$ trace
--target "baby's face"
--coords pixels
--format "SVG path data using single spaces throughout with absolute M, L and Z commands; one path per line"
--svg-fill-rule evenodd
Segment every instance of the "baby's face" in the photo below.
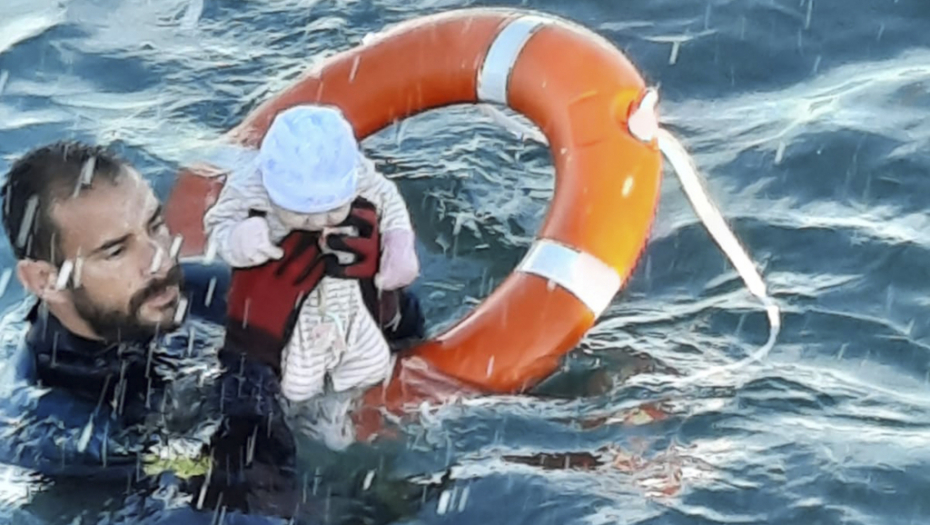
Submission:
M 275 207 L 275 212 L 284 226 L 291 230 L 321 231 L 325 228 L 336 226 L 346 220 L 349 214 L 351 208 L 351 204 L 346 204 L 342 206 L 322 213 L 302 214 Z

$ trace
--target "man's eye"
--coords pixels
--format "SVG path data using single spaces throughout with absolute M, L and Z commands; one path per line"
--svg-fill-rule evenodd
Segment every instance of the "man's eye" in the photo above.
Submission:
M 106 255 L 107 259 L 114 259 L 118 257 L 124 253 L 124 246 L 119 246 L 113 248 L 108 251 Z

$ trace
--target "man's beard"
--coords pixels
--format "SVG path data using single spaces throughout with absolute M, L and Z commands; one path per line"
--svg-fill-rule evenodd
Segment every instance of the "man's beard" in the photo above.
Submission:
M 151 324 L 143 322 L 138 315 L 143 305 L 148 299 L 165 291 L 172 286 L 180 287 L 182 280 L 182 273 L 180 265 L 175 265 L 164 278 L 150 282 L 146 287 L 132 296 L 127 311 L 111 310 L 100 307 L 91 300 L 83 288 L 74 288 L 72 295 L 75 308 L 80 317 L 94 330 L 97 335 L 110 342 L 144 340 L 154 336 L 158 333 L 172 331 L 177 327 L 173 319 L 161 324 Z M 177 307 L 177 303 L 165 307 L 173 306 Z

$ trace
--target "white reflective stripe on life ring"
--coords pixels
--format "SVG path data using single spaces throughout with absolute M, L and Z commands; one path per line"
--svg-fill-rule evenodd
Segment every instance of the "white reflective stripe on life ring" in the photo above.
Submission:
M 540 239 L 535 242 L 517 268 L 517 271 L 537 275 L 553 282 L 570 292 L 590 309 L 597 319 L 605 311 L 622 285 L 622 279 L 614 269 L 594 256 L 568 247 L 548 239 Z
M 478 73 L 477 84 L 477 97 L 479 101 L 494 102 L 507 105 L 507 87 L 511 72 L 523 47 L 535 31 L 544 24 L 553 20 L 535 15 L 527 15 L 513 20 L 502 29 L 490 46 L 481 68 Z

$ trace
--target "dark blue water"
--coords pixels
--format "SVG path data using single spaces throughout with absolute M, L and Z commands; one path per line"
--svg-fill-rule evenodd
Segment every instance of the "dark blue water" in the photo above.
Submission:
M 614 385 L 603 392 L 567 399 L 493 398 L 431 411 L 415 427 L 398 469 L 416 473 L 459 462 L 452 510 L 428 506 L 418 517 L 428 523 L 857 524 L 924 524 L 930 517 L 930 408 L 928 322 L 930 148 L 930 4 L 924 0 L 637 0 L 490 2 L 427 0 L 269 0 L 265 2 L 164 0 L 4 0 L 0 13 L 0 70 L 9 74 L 0 98 L 0 171 L 31 146 L 69 137 L 111 144 L 136 164 L 166 196 L 177 168 L 314 62 L 360 42 L 364 34 L 412 17 L 469 5 L 520 5 L 574 19 L 608 38 L 628 55 L 661 94 L 661 119 L 691 150 L 719 207 L 756 262 L 782 308 L 784 326 L 776 347 L 762 362 L 682 386 L 661 371 L 671 368 L 686 376 L 743 358 L 765 342 L 766 318 L 692 212 L 674 178 L 666 177 L 654 235 L 634 278 L 568 364 L 597 370 Z M 542 146 L 519 142 L 471 108 L 453 108 L 417 117 L 367 140 L 365 146 L 401 186 L 418 229 L 425 274 L 419 284 L 434 330 L 454 320 L 508 274 L 530 243 L 551 196 L 551 167 Z M 12 476 L 0 484 L 7 515 L 24 523 L 68 522 L 83 498 L 49 509 L 37 487 Z M 545 470 L 506 459 L 543 452 L 590 452 L 608 463 L 593 469 Z M 642 399 L 660 399 L 665 419 L 628 418 Z M 23 296 L 14 282 L 1 300 L 6 308 Z M 10 251 L 2 250 L 0 265 L 10 268 Z

